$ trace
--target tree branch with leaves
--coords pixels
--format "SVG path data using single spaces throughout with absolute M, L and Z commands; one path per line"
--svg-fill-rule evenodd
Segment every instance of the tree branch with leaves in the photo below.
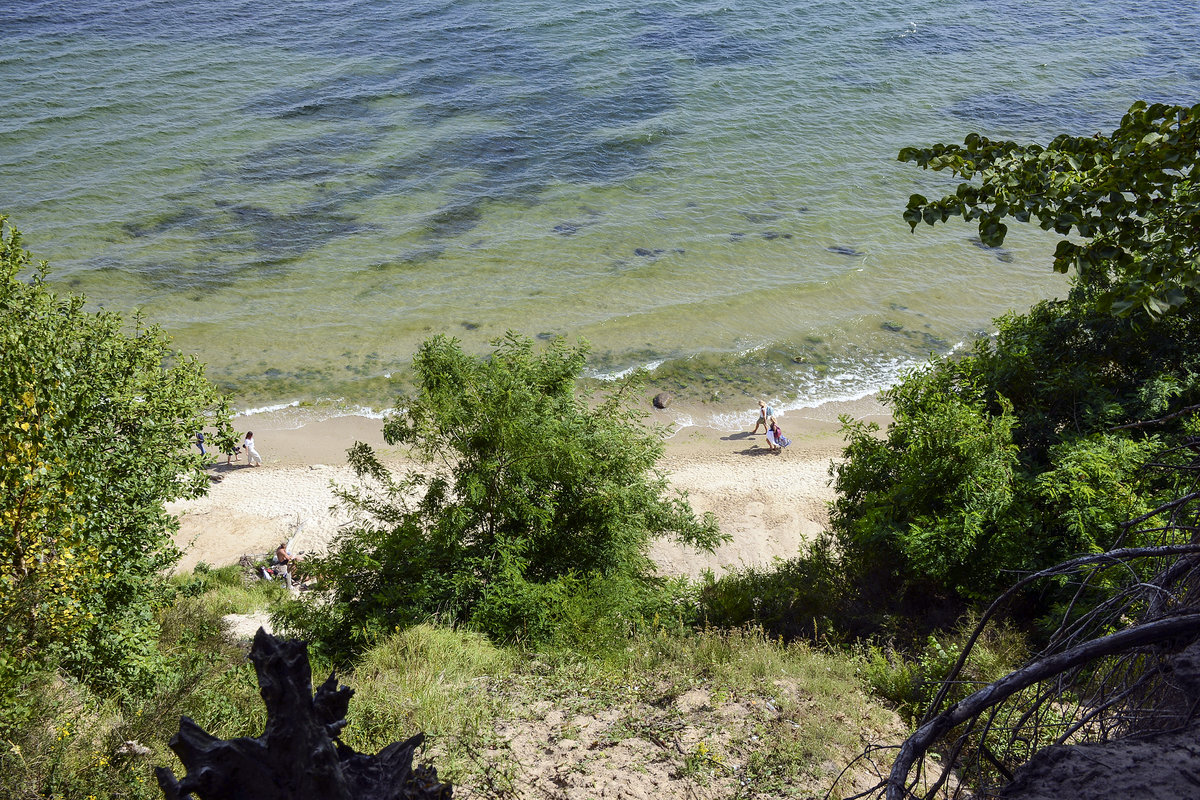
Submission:
M 922 222 L 931 225 L 956 217 L 977 223 L 981 241 L 988 246 L 1002 245 L 1009 230 L 1004 219 L 1037 223 L 1042 229 L 1073 237 L 1058 242 L 1053 261 L 1054 270 L 1065 274 L 1073 268 L 1083 286 L 1097 291 L 1100 304 L 1120 316 L 1140 311 L 1157 318 L 1194 299 L 1200 287 L 1200 195 L 1196 167 L 1200 157 L 1200 108 L 1134 102 L 1114 132 L 1089 136 L 1058 135 L 1048 146 L 992 140 L 972 132 L 961 145 L 938 144 L 925 148 L 902 148 L 898 160 L 936 171 L 947 171 L 964 180 L 953 193 L 935 201 L 914 193 L 903 216 L 913 230 Z

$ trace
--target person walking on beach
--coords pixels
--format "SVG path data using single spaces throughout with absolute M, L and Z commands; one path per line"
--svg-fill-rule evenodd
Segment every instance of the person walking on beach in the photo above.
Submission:
M 247 456 L 247 464 L 251 466 L 259 467 L 262 463 L 261 457 L 256 449 L 252 432 L 248 431 L 245 436 L 242 445 L 246 452 Z
M 764 432 L 769 429 L 768 422 L 774 415 L 774 410 L 763 401 L 759 399 L 759 415 L 755 426 L 751 433 L 756 434 L 760 425 L 764 428 Z
M 769 449 L 773 452 L 780 452 L 790 444 L 790 440 L 784 434 L 773 417 L 769 421 L 766 437 Z
M 195 443 L 203 457 L 207 455 L 205 447 L 205 436 L 203 430 L 196 432 Z

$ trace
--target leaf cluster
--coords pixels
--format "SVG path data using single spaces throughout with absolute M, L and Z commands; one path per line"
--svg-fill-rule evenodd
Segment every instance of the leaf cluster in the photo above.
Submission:
M 992 140 L 972 132 L 962 144 L 901 149 L 898 159 L 930 170 L 945 171 L 963 179 L 954 194 L 933 200 L 914 193 L 903 216 L 913 230 L 922 222 L 932 225 L 956 216 L 977 224 L 981 241 L 987 246 L 1001 246 L 1008 231 L 1005 218 L 1038 224 L 1041 228 L 1071 237 L 1058 242 L 1053 261 L 1055 271 L 1065 273 L 1074 268 L 1079 281 L 1094 290 L 1101 306 L 1123 316 L 1139 310 L 1153 318 L 1180 308 L 1200 291 L 1200 189 L 1195 168 L 1200 158 L 1200 105 L 1188 107 L 1136 102 L 1114 132 L 1087 137 L 1060 135 L 1047 146 Z

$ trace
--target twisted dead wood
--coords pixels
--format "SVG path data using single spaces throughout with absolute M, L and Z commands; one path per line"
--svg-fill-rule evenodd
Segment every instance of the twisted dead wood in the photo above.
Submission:
M 313 694 L 307 647 L 303 641 L 278 639 L 259 628 L 250 653 L 268 715 L 265 731 L 261 737 L 224 740 L 214 738 L 187 716 L 181 718 L 179 731 L 168 743 L 188 771 L 180 781 L 169 768 L 156 767 L 157 778 L 167 800 L 437 800 L 451 799 L 451 785 L 439 782 L 433 766 L 413 766 L 414 751 L 424 742 L 422 733 L 387 747 L 374 756 L 357 752 L 339 741 L 353 689 L 338 686 L 332 674 Z

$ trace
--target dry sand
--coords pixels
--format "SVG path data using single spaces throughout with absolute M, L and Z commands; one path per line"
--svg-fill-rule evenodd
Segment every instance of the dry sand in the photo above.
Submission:
M 788 411 L 778 419 L 793 444 L 779 455 L 768 453 L 763 435 L 748 434 L 755 418 L 748 411 L 744 430 L 726 433 L 705 428 L 683 428 L 667 441 L 667 453 L 660 463 L 674 488 L 687 492 L 690 503 L 699 512 L 712 512 L 732 541 L 710 554 L 666 542 L 657 542 L 650 551 L 663 574 L 697 576 L 710 569 L 717 573 L 745 565 L 761 565 L 796 554 L 801 543 L 820 532 L 827 520 L 830 462 L 840 454 L 839 414 L 886 422 L 885 412 L 875 399 Z M 248 467 L 243 462 L 227 466 L 223 455 L 209 469 L 214 483 L 206 497 L 169 506 L 182 522 L 175 541 L 187 551 L 178 568 L 187 571 L 200 561 L 216 566 L 235 563 L 242 554 L 267 552 L 292 537 L 294 552 L 316 552 L 325 549 L 348 518 L 336 506 L 332 483 L 353 484 L 353 476 L 344 453 L 357 440 L 375 446 L 387 464 L 400 471 L 409 465 L 403 453 L 384 445 L 380 420 L 358 417 L 342 417 L 296 427 L 285 418 L 252 418 L 256 444 L 265 461 L 262 467 Z

